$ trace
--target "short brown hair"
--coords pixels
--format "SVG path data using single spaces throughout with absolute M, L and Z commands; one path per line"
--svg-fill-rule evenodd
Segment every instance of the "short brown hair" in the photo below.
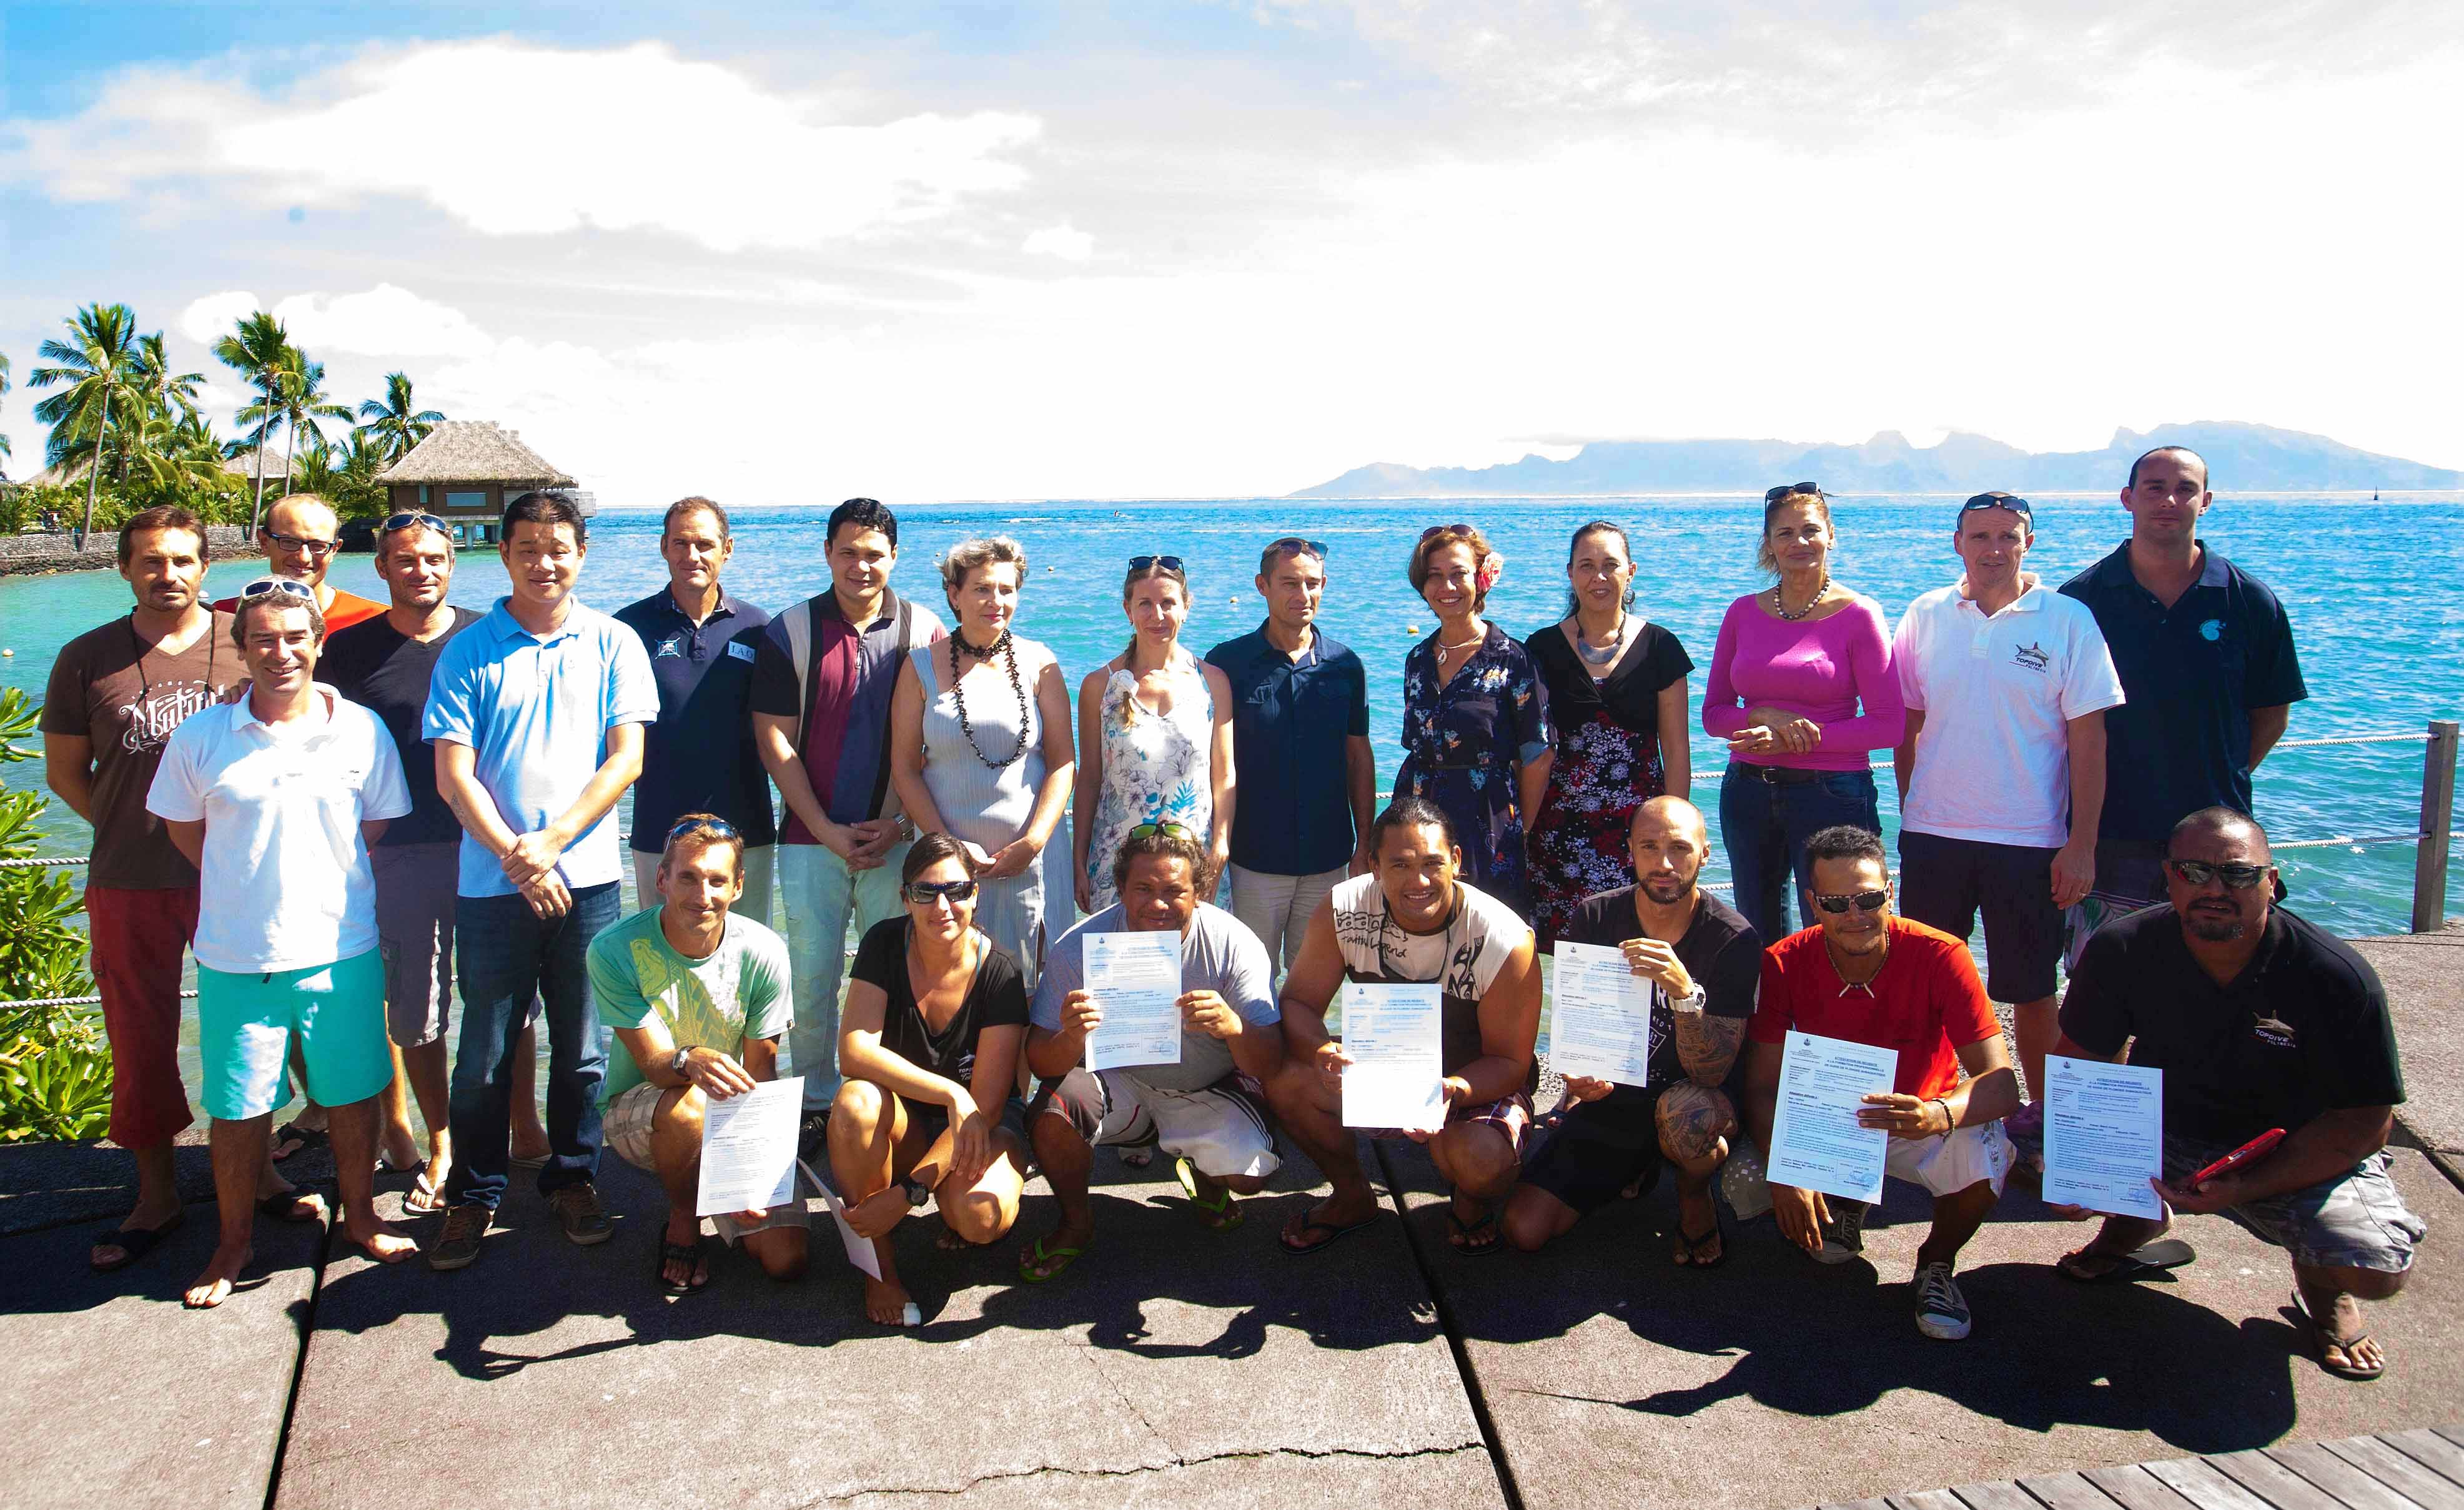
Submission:
M 730 520 L 725 509 L 712 499 L 698 495 L 690 495 L 670 504 L 663 517 L 661 535 L 663 540 L 674 528 L 678 519 L 697 512 L 708 512 L 715 520 L 722 539 L 732 538 Z
M 1429 574 L 1428 558 L 1437 550 L 1459 544 L 1468 548 L 1473 558 L 1476 582 L 1474 611 L 1484 610 L 1488 591 L 1497 577 L 1491 563 L 1503 560 L 1478 527 L 1460 523 L 1437 527 L 1423 534 L 1414 548 L 1406 575 L 1416 594 L 1421 591 Z
M 664 839 L 659 868 L 664 872 L 680 843 L 706 848 L 723 844 L 733 847 L 735 854 L 734 874 L 740 880 L 744 874 L 745 841 L 737 829 L 715 815 L 704 812 L 683 814 L 672 823 Z
M 129 516 L 122 524 L 118 535 L 117 557 L 120 565 L 126 566 L 132 558 L 134 536 L 139 534 L 171 530 L 185 531 L 192 534 L 198 541 L 200 561 L 210 561 L 210 541 L 205 525 L 195 513 L 175 505 L 161 505 L 143 510 Z
M 245 649 L 251 616 L 263 608 L 302 609 L 309 615 L 314 643 L 321 646 L 326 638 L 326 625 L 323 614 L 314 599 L 285 592 L 270 592 L 239 600 L 232 612 L 231 636 L 235 646 Z

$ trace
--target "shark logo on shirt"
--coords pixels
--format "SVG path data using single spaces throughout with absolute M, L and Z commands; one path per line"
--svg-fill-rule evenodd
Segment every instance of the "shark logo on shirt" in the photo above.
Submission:
M 2254 1023 L 2253 1032 L 2259 1040 L 2271 1046 L 2280 1048 L 2293 1048 L 2298 1046 L 2298 1037 L 2294 1028 L 2280 1019 L 2270 1016 L 2258 1018 Z
M 2052 655 L 2038 645 L 2032 644 L 2016 647 L 2012 664 L 2017 667 L 2040 673 L 2047 672 Z
M 662 640 L 653 654 L 654 658 L 681 657 L 685 654 L 684 646 L 684 637 L 680 634 L 673 634 Z

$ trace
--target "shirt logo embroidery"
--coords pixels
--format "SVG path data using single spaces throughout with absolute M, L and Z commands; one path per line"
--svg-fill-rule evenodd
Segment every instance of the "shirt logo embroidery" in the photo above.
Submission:
M 751 663 L 757 659 L 754 647 L 740 643 L 731 643 L 727 647 L 727 653 L 730 657 Z
M 2033 644 L 2016 648 L 2012 665 L 2042 674 L 2047 671 L 2051 661 L 2050 653 L 2037 645 Z
M 2293 1048 L 2297 1046 L 2297 1035 L 2291 1025 L 2272 1017 L 2261 1017 L 2254 1023 L 2254 1034 L 2261 1041 L 2277 1048 Z
M 654 653 L 654 658 L 680 657 L 684 654 L 683 636 L 679 634 L 670 636 L 662 641 Z
M 2199 633 L 2204 640 L 2212 643 L 2217 642 L 2221 639 L 2223 627 L 2222 621 L 2215 619 L 2210 619 L 2202 623 L 2199 627 Z

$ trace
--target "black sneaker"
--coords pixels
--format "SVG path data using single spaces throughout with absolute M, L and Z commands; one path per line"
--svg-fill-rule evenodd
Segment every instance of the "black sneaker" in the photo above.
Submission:
M 1828 1264 L 1844 1263 L 1862 1253 L 1861 1230 L 1867 1208 L 1865 1203 L 1838 1197 L 1826 1196 L 1824 1201 L 1832 1218 L 1821 1225 L 1822 1244 L 1814 1256 L 1818 1261 Z
M 798 1143 L 799 1157 L 808 1163 L 819 1164 L 824 1157 L 830 1108 L 825 1106 L 818 1110 L 807 1110 L 799 1125 Z
M 1970 1334 L 1970 1313 L 1947 1262 L 1933 1262 L 1918 1268 L 1913 1283 L 1917 1293 L 1916 1317 L 1918 1327 L 1927 1337 L 1942 1340 L 1963 1340 Z

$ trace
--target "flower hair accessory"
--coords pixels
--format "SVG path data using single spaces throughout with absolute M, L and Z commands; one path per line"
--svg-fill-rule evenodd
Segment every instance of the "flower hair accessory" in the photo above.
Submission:
M 1481 592 L 1485 593 L 1491 589 L 1502 576 L 1504 561 L 1503 555 L 1492 551 L 1483 558 L 1476 572 L 1476 585 Z

